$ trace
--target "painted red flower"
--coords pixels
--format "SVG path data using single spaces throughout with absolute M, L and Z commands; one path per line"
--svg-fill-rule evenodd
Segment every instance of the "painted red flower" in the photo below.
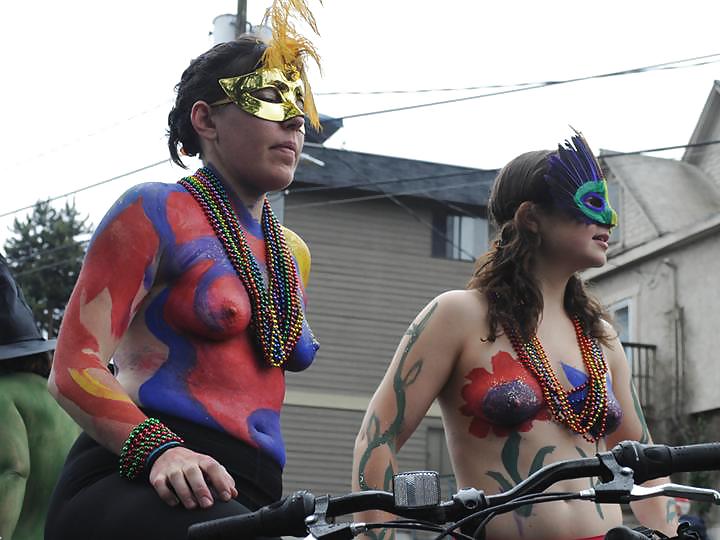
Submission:
M 526 432 L 531 429 L 533 420 L 549 420 L 551 417 L 544 403 L 541 389 L 533 374 L 507 352 L 500 351 L 491 358 L 492 373 L 483 368 L 475 368 L 465 376 L 469 381 L 462 389 L 461 393 L 465 403 L 460 409 L 463 415 L 473 417 L 468 431 L 476 437 L 484 438 L 492 431 L 496 436 L 504 437 L 515 431 Z

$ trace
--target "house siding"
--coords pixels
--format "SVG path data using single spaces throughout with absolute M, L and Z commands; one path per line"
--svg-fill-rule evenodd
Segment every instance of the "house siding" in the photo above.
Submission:
M 720 384 L 720 374 L 715 356 L 717 329 L 720 322 L 716 307 L 720 305 L 720 289 L 717 285 L 717 270 L 720 266 L 720 232 L 715 232 L 695 242 L 682 244 L 674 249 L 661 252 L 639 264 L 624 267 L 622 271 L 595 278 L 592 282 L 594 291 L 605 304 L 611 304 L 627 297 L 633 298 L 636 311 L 636 341 L 657 345 L 657 364 L 654 400 L 656 407 L 654 415 L 659 417 L 672 413 L 674 405 L 671 396 L 678 383 L 683 397 L 680 409 L 687 413 L 698 413 L 720 408 L 720 394 L 716 391 Z M 681 309 L 681 331 L 676 344 L 675 306 Z M 685 374 L 682 381 L 677 381 L 676 368 Z M 675 365 L 676 350 L 680 354 L 682 365 Z
M 317 495 L 324 494 L 341 495 L 351 491 L 351 480 L 354 442 L 365 411 L 356 411 L 288 405 L 283 410 L 283 429 L 287 450 L 287 465 L 284 472 L 284 495 L 306 488 Z M 398 457 L 398 467 L 400 471 L 423 470 L 428 467 L 428 429 L 440 425 L 440 418 L 425 418 L 412 437 L 405 443 Z
M 287 373 L 287 394 L 282 423 L 287 447 L 287 465 L 284 475 L 284 492 L 289 493 L 299 489 L 309 489 L 317 493 L 341 494 L 350 491 L 353 445 L 368 403 L 378 385 L 404 333 L 418 312 L 433 298 L 446 290 L 463 288 L 471 276 L 473 263 L 431 257 L 432 233 L 427 224 L 432 223 L 433 202 L 402 198 L 410 213 L 388 199 L 370 200 L 345 204 L 328 204 L 329 201 L 365 195 L 335 189 L 330 197 L 327 193 L 292 194 L 285 199 L 285 225 L 300 235 L 308 245 L 312 255 L 312 269 L 307 291 L 309 300 L 307 318 L 321 346 L 312 367 L 301 373 Z M 438 413 L 431 411 L 399 453 L 399 469 L 404 471 L 428 468 L 428 428 L 442 426 Z
M 658 233 L 654 225 L 647 216 L 627 185 L 613 174 L 609 172 L 608 177 L 608 182 L 617 183 L 620 187 L 620 212 L 619 221 L 621 229 L 619 243 L 613 246 L 613 250 L 627 250 L 646 242 L 656 237 Z
M 304 374 L 288 374 L 288 387 L 319 392 L 368 396 L 374 392 L 402 336 L 416 315 L 432 298 L 449 289 L 463 288 L 471 276 L 473 263 L 431 258 L 431 230 L 417 220 L 432 223 L 431 206 L 416 202 L 412 208 L 413 216 L 386 199 L 359 203 L 302 207 L 315 199 L 308 196 L 289 197 L 286 203 L 286 225 L 303 237 L 312 252 L 312 271 L 307 291 L 309 299 L 308 319 L 321 346 L 313 366 Z

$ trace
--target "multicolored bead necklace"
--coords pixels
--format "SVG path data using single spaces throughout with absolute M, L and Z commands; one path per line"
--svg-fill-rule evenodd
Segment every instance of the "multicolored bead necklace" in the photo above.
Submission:
M 261 223 L 265 240 L 266 260 L 269 282 L 266 289 L 258 263 L 249 246 L 243 230 L 222 185 L 210 168 L 203 167 L 194 174 L 179 181 L 200 205 L 240 279 L 245 286 L 252 305 L 252 325 L 265 360 L 272 366 L 280 367 L 287 362 L 301 334 L 304 315 L 298 290 L 299 284 L 294 261 L 285 240 L 281 226 L 275 216 L 266 197 L 264 201 Z
M 606 425 L 608 409 L 608 391 L 606 379 L 607 368 L 601 348 L 596 339 L 592 338 L 585 334 L 578 319 L 573 317 L 573 322 L 584 365 L 589 375 L 588 381 L 566 392 L 562 387 L 540 342 L 535 334 L 529 342 L 523 341 L 514 329 L 504 329 L 520 362 L 533 373 L 541 387 L 545 401 L 554 418 L 593 443 L 603 437 L 606 432 Z M 575 412 L 569 399 L 569 395 L 583 390 L 588 389 L 584 404 L 579 413 Z

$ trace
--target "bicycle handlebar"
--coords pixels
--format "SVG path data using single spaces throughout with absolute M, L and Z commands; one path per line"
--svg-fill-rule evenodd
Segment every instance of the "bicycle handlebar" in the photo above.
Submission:
M 619 465 L 631 468 L 634 474 L 635 482 L 641 484 L 648 480 L 679 472 L 690 472 L 720 469 L 720 442 L 708 443 L 673 447 L 662 445 L 645 445 L 631 441 L 623 441 L 610 451 Z
M 496 507 L 528 494 L 540 493 L 556 482 L 563 480 L 598 476 L 604 482 L 610 482 L 622 468 L 630 468 L 637 484 L 673 473 L 720 469 L 720 442 L 674 447 L 662 445 L 646 445 L 632 441 L 624 441 L 608 452 L 600 453 L 596 457 L 562 461 L 545 466 L 507 492 L 487 497 L 478 490 L 464 490 L 453 496 L 452 500 L 427 507 L 418 508 L 397 505 L 393 494 L 381 491 L 365 491 L 338 497 L 324 498 L 323 516 L 332 517 L 373 509 L 386 511 L 407 518 L 442 523 L 457 520 L 479 510 Z M 232 537 L 275 536 L 305 536 L 307 532 L 306 518 L 317 513 L 316 498 L 307 491 L 301 491 L 270 505 L 250 513 L 192 525 L 188 531 L 188 540 L 226 540 Z M 617 471 L 608 467 L 608 463 L 618 465 Z
M 205 540 L 225 540 L 234 537 L 275 536 L 289 535 L 294 536 L 305 536 L 307 532 L 305 522 L 305 518 L 313 513 L 315 508 L 315 497 L 307 491 L 300 491 L 251 513 L 239 515 L 196 524 L 191 526 L 188 531 L 188 539 Z

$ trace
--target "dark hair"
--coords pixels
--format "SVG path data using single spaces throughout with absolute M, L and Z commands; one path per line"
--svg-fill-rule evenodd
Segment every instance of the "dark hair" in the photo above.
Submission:
M 0 360 L 0 376 L 13 373 L 24 372 L 34 373 L 46 378 L 50 377 L 49 376 L 52 360 L 52 356 L 50 351 L 46 351 L 40 353 L 8 359 Z
M 226 96 L 217 81 L 222 78 L 232 77 L 254 71 L 258 66 L 266 46 L 256 35 L 244 34 L 234 41 L 218 44 L 192 61 L 182 74 L 180 82 L 176 86 L 176 102 L 168 116 L 168 145 L 172 161 L 182 167 L 186 168 L 178 153 L 178 145 L 182 146 L 184 154 L 192 156 L 202 154 L 198 137 L 191 123 L 190 115 L 193 104 L 200 100 L 210 103 L 221 99 Z
M 553 202 L 545 181 L 548 159 L 552 151 L 533 151 L 521 155 L 509 162 L 499 173 L 493 185 L 488 206 L 488 213 L 498 232 L 490 250 L 478 259 L 468 289 L 479 289 L 487 297 L 489 335 L 486 339 L 493 341 L 499 336 L 503 327 L 515 328 L 524 339 L 530 339 L 536 332 L 543 306 L 543 297 L 533 273 L 535 256 L 541 240 L 539 235 L 518 221 L 517 210 L 523 202 L 531 202 L 546 212 L 553 212 Z M 570 279 L 565 289 L 564 306 L 567 313 L 578 318 L 585 331 L 607 344 L 610 336 L 602 321 L 607 315 L 599 302 L 587 292 L 584 283 L 576 273 Z

